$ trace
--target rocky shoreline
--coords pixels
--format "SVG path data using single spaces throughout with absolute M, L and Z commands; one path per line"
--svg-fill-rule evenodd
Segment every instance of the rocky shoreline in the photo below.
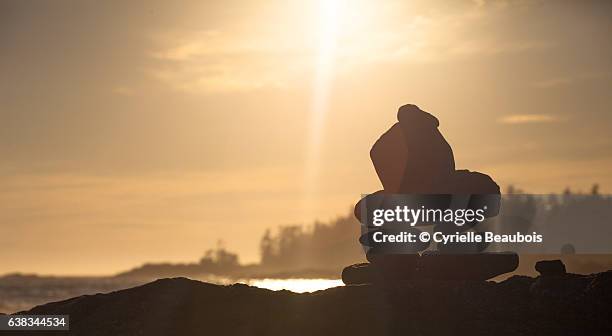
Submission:
M 407 283 L 360 285 L 339 287 L 307 294 L 299 294 L 287 291 L 272 291 L 239 284 L 223 286 L 182 278 L 161 279 L 141 286 L 106 294 L 86 295 L 63 301 L 42 305 L 20 314 L 70 314 L 70 335 L 359 335 L 608 335 L 612 334 L 612 321 L 609 317 L 612 306 L 612 271 L 588 275 L 566 274 L 554 263 L 540 264 L 540 277 L 514 276 L 502 282 L 414 281 Z M 60 332 L 29 332 L 20 331 L 13 334 L 24 335 L 63 334 Z

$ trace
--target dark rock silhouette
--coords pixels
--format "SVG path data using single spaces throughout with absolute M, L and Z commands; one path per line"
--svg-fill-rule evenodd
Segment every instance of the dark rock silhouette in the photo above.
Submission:
M 398 112 L 398 118 L 399 122 L 395 124 L 375 142 L 370 152 L 370 156 L 386 193 L 436 193 L 442 184 L 432 176 L 449 176 L 455 169 L 454 157 L 451 147 L 438 130 L 439 122 L 434 116 L 421 110 L 415 105 L 408 104 L 401 107 Z
M 508 272 L 512 271 L 518 267 L 519 261 L 518 255 L 511 253 L 484 253 L 462 254 L 457 254 L 435 253 L 438 251 L 427 251 L 419 257 L 418 272 L 419 276 L 429 279 L 439 279 L 461 281 L 483 281 Z
M 469 280 L 481 281 L 515 270 L 518 265 L 518 256 L 512 253 L 471 255 L 460 255 L 459 253 L 481 252 L 487 248 L 487 244 L 459 244 L 439 245 L 438 250 L 446 253 L 429 253 L 420 255 L 428 246 L 402 244 L 400 249 L 394 250 L 393 243 L 371 245 L 374 232 L 397 233 L 393 227 L 377 228 L 370 226 L 366 218 L 371 218 L 371 211 L 382 208 L 393 209 L 395 205 L 395 194 L 408 194 L 419 195 L 415 208 L 426 203 L 438 209 L 449 208 L 453 197 L 467 197 L 466 209 L 481 209 L 486 207 L 485 217 L 494 217 L 500 212 L 500 188 L 491 177 L 482 173 L 456 169 L 452 148 L 438 129 L 439 123 L 438 119 L 415 105 L 408 104 L 399 108 L 397 117 L 399 122 L 395 124 L 376 141 L 369 154 L 384 189 L 367 196 L 358 202 L 355 208 L 355 216 L 368 230 L 358 239 L 366 249 L 366 258 L 372 265 L 351 265 L 342 274 L 346 284 L 355 284 L 362 280 L 387 282 L 406 281 L 422 278 Z M 467 231 L 475 225 L 475 221 L 463 226 L 436 224 L 433 231 L 450 233 Z M 413 228 L 418 234 L 419 229 Z
M 438 129 L 439 123 L 438 119 L 415 105 L 408 104 L 401 107 L 398 112 L 398 118 L 399 122 L 395 124 L 376 141 L 369 154 L 386 194 L 398 193 L 431 194 L 499 194 L 499 187 L 492 178 L 485 174 L 466 170 L 455 170 L 454 156 L 451 147 Z
M 583 276 L 575 274 L 569 274 L 565 272 L 565 266 L 561 260 L 548 260 L 544 261 L 538 261 L 535 266 L 536 270 L 542 274 L 531 284 L 530 289 L 531 294 L 544 298 L 559 300 L 570 302 L 574 300 L 577 295 L 582 295 L 585 287 L 593 288 L 588 279 Z M 604 275 L 603 278 L 609 278 L 609 275 Z M 612 273 L 611 271 L 601 274 Z M 597 281 L 602 282 L 601 279 Z
M 538 261 L 535 266 L 536 271 L 540 273 L 543 276 L 560 276 L 566 274 L 566 268 L 564 264 L 561 260 L 544 260 L 542 261 Z
M 585 276 L 570 274 L 552 278 L 554 282 L 540 283 L 538 291 L 531 288 L 543 277 L 514 276 L 500 283 L 489 282 L 422 281 L 406 286 L 393 287 L 372 285 L 338 287 L 309 294 L 298 294 L 286 291 L 273 291 L 242 285 L 221 286 L 180 278 L 158 280 L 142 286 L 106 294 L 88 295 L 36 307 L 23 314 L 70 314 L 70 332 L 18 331 L 14 335 L 149 335 L 284 335 L 480 335 L 611 335 L 612 322 L 609 318 L 609 308 L 612 303 L 612 271 L 603 273 Z
M 371 262 L 352 265 L 345 268 L 342 273 L 342 280 L 346 285 L 367 284 L 387 284 L 395 282 L 417 281 L 421 279 L 444 281 L 483 281 L 508 272 L 508 269 L 517 269 L 519 260 L 517 255 L 513 253 L 452 254 L 436 253 L 436 251 L 427 251 L 420 255 L 399 255 L 395 254 L 370 256 Z
M 361 263 L 357 264 L 351 265 L 343 269 L 341 276 L 343 283 L 350 285 L 366 284 L 379 283 L 382 279 L 377 278 L 380 273 L 374 270 L 373 264 L 367 263 Z

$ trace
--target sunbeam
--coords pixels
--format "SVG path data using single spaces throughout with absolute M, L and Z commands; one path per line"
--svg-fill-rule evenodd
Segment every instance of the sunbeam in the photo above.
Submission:
M 316 53 L 311 105 L 310 110 L 311 118 L 310 118 L 308 147 L 305 168 L 303 207 L 303 215 L 308 216 L 311 212 L 313 197 L 317 189 L 316 179 L 319 173 L 321 145 L 326 116 L 329 111 L 329 102 L 331 83 L 333 79 L 333 72 L 335 53 L 337 47 L 339 32 L 342 22 L 342 15 L 345 3 L 341 0 L 320 0 L 318 6 L 317 24 L 318 30 L 318 48 Z

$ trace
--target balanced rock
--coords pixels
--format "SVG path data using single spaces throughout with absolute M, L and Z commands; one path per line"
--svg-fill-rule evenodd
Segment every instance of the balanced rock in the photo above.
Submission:
M 421 255 L 415 254 L 375 254 L 369 253 L 367 257 L 370 263 L 355 264 L 347 267 L 342 271 L 342 281 L 347 285 L 383 283 L 381 284 L 408 282 L 415 280 L 440 281 L 467 281 L 476 282 L 488 280 L 502 274 L 514 271 L 518 266 L 518 255 L 512 252 L 502 253 L 449 254 L 432 251 L 427 251 Z
M 542 261 L 538 261 L 535 266 L 536 271 L 537 271 L 543 276 L 561 276 L 566 274 L 566 268 L 564 264 L 561 260 L 544 260 Z
M 384 227 L 371 222 L 373 211 L 386 211 L 404 205 L 412 209 L 437 209 L 441 210 L 484 209 L 484 218 L 497 216 L 500 206 L 500 188 L 489 175 L 467 170 L 456 170 L 452 148 L 438 129 L 439 123 L 438 119 L 415 105 L 408 104 L 399 108 L 397 122 L 377 140 L 371 149 L 370 156 L 384 189 L 361 199 L 355 208 L 355 215 L 363 225 L 360 240 L 366 251 L 366 257 L 371 264 L 349 266 L 342 272 L 346 284 L 366 283 L 372 279 L 381 279 L 385 281 L 402 281 L 419 278 L 446 280 L 482 281 L 515 270 L 518 265 L 518 256 L 514 253 L 479 253 L 487 248 L 487 244 L 475 244 L 468 246 L 448 244 L 431 253 L 420 254 L 428 245 L 409 244 L 396 248 L 397 241 L 379 244 L 372 239 L 374 234 L 399 232 L 406 231 L 401 220 L 384 220 Z M 452 223 L 436 222 L 433 231 L 451 233 L 471 230 L 479 222 L 471 220 L 460 227 Z M 434 222 L 425 221 L 417 225 L 430 225 Z
M 342 274 L 342 280 L 344 284 L 349 285 L 374 284 L 387 284 L 407 281 L 413 279 L 416 274 L 416 266 L 419 255 L 382 255 L 368 254 L 368 259 L 371 263 L 361 263 L 348 266 L 343 269 Z
M 421 110 L 415 105 L 408 104 L 401 107 L 398 112 L 398 118 L 399 122 L 395 124 L 376 141 L 370 152 L 370 156 L 386 193 L 432 193 L 440 184 L 436 177 L 447 176 L 455 169 L 454 155 L 450 146 L 438 129 L 439 123 L 437 118 L 430 114 Z
M 349 285 L 367 284 L 371 284 L 377 282 L 375 278 L 377 276 L 373 270 L 370 264 L 366 263 L 360 263 L 348 266 L 343 269 L 341 277 L 344 284 Z
M 495 217 L 499 212 L 501 200 L 499 185 L 488 175 L 483 173 L 466 170 L 455 170 L 452 174 L 447 188 L 449 192 L 455 195 L 470 195 L 469 202 L 467 208 L 476 210 L 486 208 L 485 217 Z
M 406 169 L 407 163 L 410 158 L 407 152 L 407 148 L 404 139 L 404 134 L 402 129 L 397 122 L 375 142 L 370 152 L 370 156 L 375 168 L 377 174 L 385 190 L 390 193 L 399 193 L 403 180 Z

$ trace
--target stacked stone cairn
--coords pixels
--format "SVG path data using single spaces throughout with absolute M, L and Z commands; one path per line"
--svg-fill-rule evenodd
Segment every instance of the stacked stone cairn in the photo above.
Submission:
M 485 216 L 489 218 L 498 215 L 501 200 L 499 187 L 492 178 L 485 174 L 466 170 L 456 170 L 453 151 L 438 128 L 439 122 L 437 118 L 413 104 L 401 106 L 397 115 L 398 121 L 375 142 L 369 154 L 384 189 L 362 198 L 355 207 L 355 215 L 362 225 L 362 235 L 359 239 L 364 248 L 368 262 L 349 266 L 342 271 L 342 279 L 345 284 L 391 283 L 423 281 L 483 281 L 514 270 L 518 265 L 518 254 L 506 252 L 502 253 L 485 252 L 487 244 L 436 244 L 435 248 L 430 243 L 398 244 L 372 244 L 372 232 L 383 230 L 387 233 L 394 233 L 395 228 L 389 224 L 373 228 L 369 219 L 373 208 L 392 208 L 398 203 L 409 204 L 415 208 L 422 207 L 443 209 L 460 207 L 466 209 L 486 209 Z M 467 232 L 480 223 L 472 222 L 460 227 L 446 223 L 430 224 L 434 232 Z M 419 226 L 408 228 L 414 234 L 423 232 Z

